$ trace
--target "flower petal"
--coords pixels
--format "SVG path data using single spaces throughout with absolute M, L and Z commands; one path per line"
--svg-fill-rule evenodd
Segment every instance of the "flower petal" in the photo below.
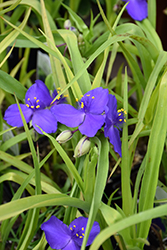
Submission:
M 147 17 L 148 15 L 148 8 L 146 0 L 124 0 L 122 0 L 127 2 L 129 1 L 129 2 L 126 8 L 128 13 L 134 20 L 141 21 Z
M 20 127 L 24 125 L 23 124 L 19 110 L 18 106 L 17 104 L 13 104 L 8 107 L 8 108 L 5 112 L 4 119 L 9 125 L 14 126 Z M 20 106 L 24 116 L 27 123 L 31 120 L 33 112 L 32 110 L 28 108 L 25 104 L 20 104 Z
M 62 104 L 58 105 L 54 105 L 51 109 L 51 113 L 52 111 L 55 117 L 56 117 L 57 121 L 63 124 L 64 124 L 69 127 L 76 127 L 83 122 L 85 114 L 80 110 L 75 109 L 74 107 L 68 104 Z
M 42 131 L 35 125 L 38 125 L 44 132 L 48 133 L 52 133 L 56 132 L 57 128 L 57 121 L 53 114 L 52 114 L 50 110 L 46 109 L 42 110 L 38 110 L 34 112 L 32 119 L 32 124 L 35 129 L 38 133 L 42 134 Z
M 25 99 L 26 103 L 31 106 L 35 106 L 40 103 L 40 108 L 44 108 L 50 106 L 52 99 L 50 95 L 49 91 L 45 84 L 40 80 L 36 80 L 34 84 L 29 88 L 26 94 Z M 39 99 L 39 103 L 35 103 L 38 101 Z
M 105 111 L 105 108 L 107 104 L 108 100 L 108 90 L 101 87 L 97 88 L 94 89 L 88 92 L 81 98 L 80 103 L 84 102 L 85 110 L 86 110 L 91 113 L 96 114 L 100 114 Z
M 104 133 L 105 137 L 109 137 L 110 142 L 114 147 L 115 152 L 117 152 L 120 156 L 121 157 L 122 157 L 121 146 L 121 142 L 120 137 L 119 130 L 112 125 L 111 126 L 107 126 L 109 125 L 106 120 L 106 124 L 104 128 Z
M 84 135 L 88 136 L 89 137 L 94 137 L 97 132 L 102 126 L 103 125 L 105 120 L 105 116 L 103 115 L 96 115 L 88 113 L 85 115 L 85 119 L 84 121 L 79 127 L 80 132 Z
M 107 106 L 108 106 L 108 110 L 106 115 L 110 120 L 114 122 L 116 119 L 118 115 L 117 112 L 117 101 L 115 96 L 110 94 L 109 94 Z
M 65 250 L 80 250 L 80 246 L 78 246 L 78 244 L 73 240 L 69 241 L 69 243 L 62 249 Z
M 82 243 L 84 236 L 86 228 L 87 222 L 88 222 L 88 218 L 82 217 L 80 217 L 76 219 L 69 225 L 69 228 L 72 228 L 71 232 L 73 237 L 73 239 L 80 247 L 82 244 Z M 94 239 L 100 231 L 100 227 L 98 223 L 99 222 L 94 222 L 94 223 L 91 230 L 87 244 L 87 246 L 91 244 L 93 244 L 92 243 Z
M 46 222 L 45 222 L 41 225 L 41 229 L 45 232 L 46 239 L 49 244 L 51 248 L 56 249 L 61 249 L 65 247 L 70 241 L 71 240 L 70 231 L 66 225 L 64 223 L 54 216 L 50 216 L 52 217 Z
M 100 227 L 98 223 L 98 222 L 95 221 L 90 232 L 89 237 L 87 242 L 87 246 L 90 245 L 91 245 L 95 238 L 100 232 Z

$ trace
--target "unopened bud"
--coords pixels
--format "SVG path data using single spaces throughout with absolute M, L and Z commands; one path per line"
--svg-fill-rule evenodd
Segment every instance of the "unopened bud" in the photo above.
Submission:
M 84 136 L 78 143 L 74 151 L 74 157 L 79 157 L 87 153 L 90 149 L 91 142 L 89 140 L 87 136 Z
M 64 143 L 71 139 L 73 135 L 73 132 L 69 130 L 66 130 L 64 131 L 57 136 L 56 139 L 59 143 Z
M 81 34 L 79 34 L 78 37 L 78 42 L 80 45 L 84 43 L 83 35 Z
M 64 28 L 66 29 L 70 29 L 71 27 L 71 22 L 68 18 L 64 23 Z

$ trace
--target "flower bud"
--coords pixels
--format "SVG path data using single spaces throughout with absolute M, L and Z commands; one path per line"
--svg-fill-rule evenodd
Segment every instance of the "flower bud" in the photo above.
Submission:
M 70 29 L 71 27 L 71 22 L 68 18 L 64 23 L 64 28 L 66 29 Z
M 87 136 L 84 136 L 78 143 L 74 151 L 74 157 L 79 157 L 87 153 L 90 149 L 91 142 L 89 140 Z
M 69 130 L 66 130 L 64 131 L 57 136 L 56 139 L 59 143 L 64 143 L 71 139 L 73 135 L 73 132 Z
M 84 35 L 80 34 L 78 36 L 78 43 L 79 45 L 84 44 L 84 41 L 83 36 Z

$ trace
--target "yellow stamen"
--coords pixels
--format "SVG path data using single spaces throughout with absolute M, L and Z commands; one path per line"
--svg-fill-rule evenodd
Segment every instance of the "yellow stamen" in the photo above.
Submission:
M 85 96 L 90 96 L 90 94 L 89 94 Z
M 26 99 L 29 101 L 30 99 L 31 98 Z
M 86 234 L 82 233 L 83 236 Z
M 118 116 L 121 116 L 123 114 L 119 113 Z
M 84 231 L 84 227 L 82 227 L 82 231 Z
M 36 108 L 40 108 L 40 105 L 37 105 Z
M 117 113 L 121 112 L 121 110 L 120 108 L 117 112 L 119 112 Z
M 34 97 L 35 100 L 38 98 Z
M 80 96 L 83 97 L 83 95 Z
M 74 228 L 76 228 L 76 225 L 73 225 Z
M 78 237 L 79 236 L 76 232 L 76 236 Z
M 31 106 L 31 108 L 34 108 L 34 106 Z
M 57 91 L 58 95 L 60 92 L 61 91 Z
M 124 122 L 126 122 L 126 119 L 124 119 Z
M 71 226 L 70 229 L 71 230 L 73 230 Z
M 59 88 L 58 86 L 57 90 L 61 90 L 60 86 Z
M 95 99 L 94 95 L 93 97 L 92 95 L 92 99 Z
M 59 100 L 61 97 L 60 96 L 56 99 Z
M 64 97 L 68 97 L 68 95 L 64 95 Z
M 120 123 L 122 120 L 123 119 L 119 119 Z
M 77 103 L 78 102 L 78 98 L 76 98 Z
M 123 107 L 122 109 L 121 107 L 121 111 L 124 111 Z
M 27 107 L 30 107 L 28 106 L 30 105 L 26 104 Z
M 37 104 L 39 102 L 39 98 L 36 102 Z
M 125 114 L 128 114 L 126 113 L 128 112 L 124 111 Z
M 84 238 L 81 236 L 79 236 L 79 238 Z
M 83 108 L 84 107 L 84 103 L 82 101 L 81 103 L 81 108 Z

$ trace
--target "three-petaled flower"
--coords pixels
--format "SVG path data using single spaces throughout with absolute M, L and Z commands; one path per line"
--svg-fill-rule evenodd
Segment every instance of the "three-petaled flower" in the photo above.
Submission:
M 117 111 L 117 101 L 114 95 L 109 94 L 109 98 L 107 106 L 108 106 L 108 110 L 106 114 L 105 124 L 104 129 L 104 133 L 105 137 L 109 137 L 110 143 L 114 146 L 114 150 L 120 155 L 120 157 L 122 156 L 121 149 L 121 142 L 119 130 L 121 129 L 123 123 L 126 122 L 125 117 L 124 117 L 126 113 L 127 112 L 122 109 L 121 109 Z
M 49 220 L 45 222 L 41 225 L 41 229 L 45 232 L 46 239 L 49 244 L 51 248 L 55 249 L 72 250 L 79 250 L 81 247 L 85 233 L 88 218 L 83 217 L 79 217 L 70 223 L 69 227 L 56 217 L 55 216 L 51 216 Z M 86 246 L 91 245 L 94 239 L 100 231 L 100 227 L 98 223 L 99 222 L 94 222 Z
M 72 106 L 68 104 L 65 104 L 53 106 L 52 111 L 54 114 L 58 122 L 64 124 L 69 127 L 75 127 L 79 126 L 79 131 L 84 135 L 91 137 L 95 136 L 95 135 L 99 129 L 103 126 L 105 119 L 105 113 L 107 108 L 108 96 L 108 90 L 101 87 L 91 90 L 84 95 L 78 103 L 78 109 L 77 109 Z
M 127 6 L 126 7 L 128 13 L 134 20 L 141 21 L 147 17 L 148 15 L 148 10 L 147 1 L 145 0 L 122 0 L 127 3 L 128 2 L 129 2 Z
M 51 97 L 48 89 L 44 83 L 40 80 L 36 80 L 34 84 L 27 90 L 25 97 L 25 104 L 20 104 L 20 106 L 24 116 L 27 123 L 31 121 L 32 119 L 32 124 L 34 128 L 38 133 L 42 134 L 41 130 L 36 126 L 38 126 L 42 128 L 42 130 L 48 133 L 52 133 L 56 132 L 57 128 L 57 121 L 55 117 L 49 108 L 51 103 L 57 94 L 56 90 L 53 93 L 53 98 Z M 13 104 L 8 107 L 8 108 L 5 113 L 4 118 L 9 125 L 14 126 L 20 127 L 24 125 L 23 124 L 19 110 L 18 106 L 17 104 Z M 60 103 L 60 99 L 53 103 L 53 104 L 57 104 Z

